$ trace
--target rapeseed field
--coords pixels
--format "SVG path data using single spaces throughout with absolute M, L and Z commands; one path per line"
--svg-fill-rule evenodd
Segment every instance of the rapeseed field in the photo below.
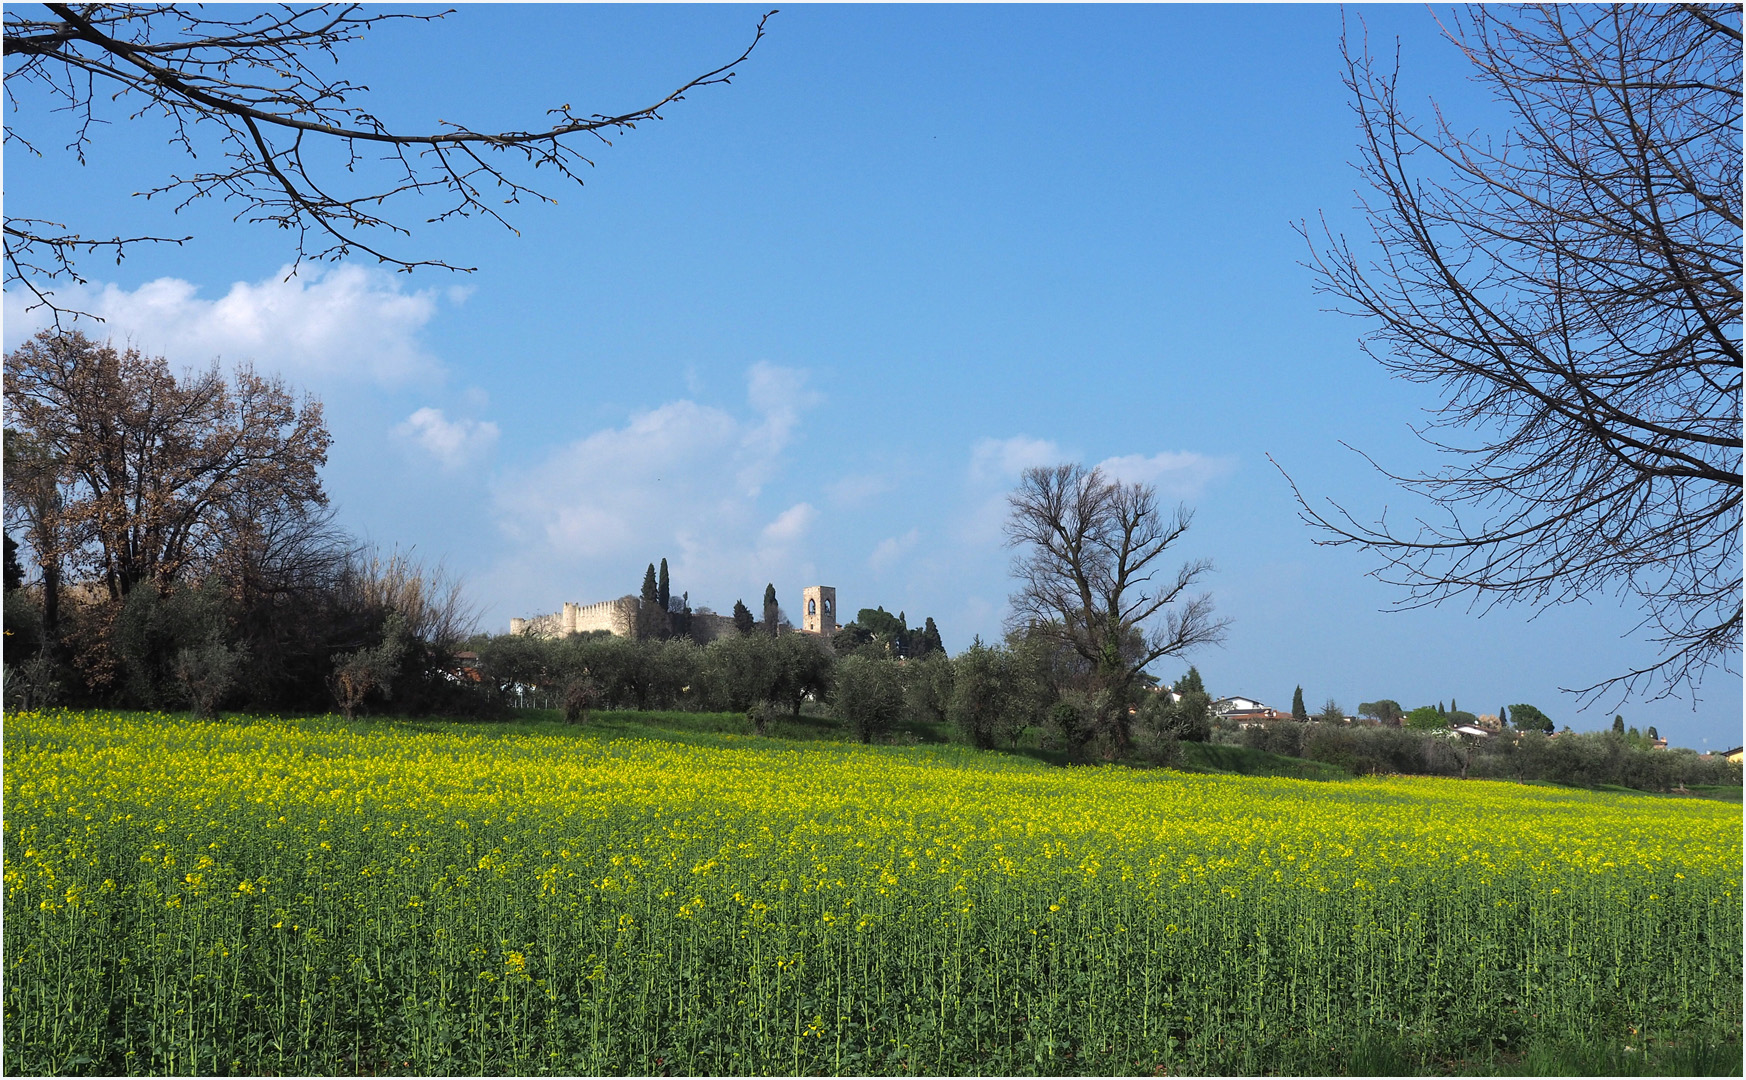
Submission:
M 8 715 L 4 730 L 5 1064 L 7 1073 L 1099 1073 L 1337 1071 L 1380 1038 L 1429 1060 L 1515 1052 L 1541 1038 L 1581 1035 L 1641 1044 L 1740 1027 L 1742 808 L 1738 805 L 1432 779 L 1374 779 L 1335 783 L 1044 765 L 994 753 L 725 739 L 713 747 L 465 725 L 346 725 L 331 719 L 194 721 L 169 715 L 57 712 Z

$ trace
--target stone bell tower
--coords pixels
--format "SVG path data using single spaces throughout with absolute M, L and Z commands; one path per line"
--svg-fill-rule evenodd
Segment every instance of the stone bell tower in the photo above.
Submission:
M 835 588 L 826 586 L 812 586 L 804 589 L 802 594 L 803 608 L 802 631 L 831 637 L 838 631 Z

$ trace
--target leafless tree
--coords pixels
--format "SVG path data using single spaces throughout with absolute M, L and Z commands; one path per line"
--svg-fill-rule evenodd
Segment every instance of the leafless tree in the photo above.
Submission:
M 1136 679 L 1151 662 L 1222 640 L 1227 621 L 1214 617 L 1211 596 L 1188 592 L 1212 567 L 1206 559 L 1185 562 L 1171 575 L 1160 560 L 1191 526 L 1192 514 L 1184 505 L 1166 514 L 1152 486 L 1107 478 L 1100 469 L 1064 464 L 1027 469 L 1009 500 L 1007 543 L 1021 551 L 1013 567 L 1021 588 L 1011 599 L 1013 628 L 1060 643 L 1084 660 L 1091 668 L 1100 726 L 1122 750 L 1129 744 L 1128 704 Z
M 523 200 L 552 201 L 505 168 L 511 162 L 580 184 L 586 144 L 661 118 L 661 110 L 698 88 L 728 82 L 764 34 L 765 16 L 743 53 L 641 108 L 617 114 L 579 114 L 568 103 L 547 111 L 547 126 L 487 133 L 445 120 L 429 132 L 395 131 L 357 102 L 367 88 L 330 73 L 340 48 L 389 20 L 431 20 L 447 15 L 367 14 L 356 4 L 287 5 L 247 14 L 203 6 L 53 3 L 35 7 L 7 6 L 3 25 L 8 104 L 17 110 L 24 88 L 47 93 L 74 121 L 70 148 L 82 162 L 93 133 L 93 103 L 109 97 L 132 109 L 130 118 L 155 117 L 168 121 L 171 142 L 201 164 L 193 173 L 173 175 L 142 193 L 170 197 L 178 209 L 212 196 L 238 206 L 236 219 L 279 226 L 295 233 L 297 258 L 336 260 L 360 251 L 397 268 L 452 265 L 439 260 L 402 258 L 368 240 L 380 231 L 407 237 L 408 230 L 385 216 L 384 205 L 402 195 L 433 195 L 445 200 L 428 221 L 478 215 L 510 227 L 500 207 Z M 189 236 L 87 237 L 74 226 L 21 215 L 4 219 L 6 283 L 18 282 L 54 309 L 43 286 L 64 276 L 79 282 L 75 258 L 101 251 L 119 258 L 137 243 L 184 243 Z M 10 124 L 5 145 L 36 153 Z
M 466 597 L 464 580 L 439 563 L 428 567 L 411 552 L 394 549 L 385 554 L 378 548 L 369 545 L 353 552 L 341 586 L 347 607 L 376 615 L 369 624 L 379 626 L 381 617 L 398 617 L 398 623 L 407 638 L 426 647 L 437 661 L 446 663 L 465 640 L 475 631 L 478 619 L 477 607 Z
M 1413 608 L 1464 596 L 1481 607 L 1519 602 L 1541 607 L 1613 593 L 1640 601 L 1658 657 L 1577 692 L 1584 695 L 1693 692 L 1713 664 L 1731 671 L 1741 643 L 1741 8 L 1729 5 L 1546 5 L 1514 9 L 1477 5 L 1445 24 L 1446 37 L 1470 60 L 1475 78 L 1514 114 L 1513 127 L 1497 142 L 1458 130 L 1440 110 L 1419 123 L 1396 93 L 1399 69 L 1346 42 L 1347 81 L 1361 130 L 1362 205 L 1376 244 L 1356 250 L 1324 224 L 1310 258 L 1320 288 L 1372 323 L 1364 350 L 1399 377 L 1440 387 L 1448 400 L 1418 434 L 1451 460 L 1436 471 L 1391 477 L 1435 508 L 1403 530 L 1386 519 L 1363 525 L 1337 503 L 1324 513 L 1298 496 L 1304 518 L 1325 532 L 1321 544 L 1356 545 L 1382 557 L 1375 576 L 1406 588 L 1400 606 Z

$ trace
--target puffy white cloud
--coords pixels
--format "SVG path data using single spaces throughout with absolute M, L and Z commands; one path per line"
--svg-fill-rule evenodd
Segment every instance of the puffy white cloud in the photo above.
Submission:
M 1059 464 L 1063 459 L 1061 448 L 1051 441 L 1021 435 L 1002 440 L 983 438 L 973 446 L 970 468 L 970 477 L 979 483 L 1002 482 L 1017 478 L 1027 467 Z
M 219 357 L 228 362 L 251 361 L 257 368 L 300 381 L 369 381 L 392 386 L 441 373 L 441 364 L 420 344 L 419 335 L 438 310 L 438 290 L 404 291 L 401 277 L 376 269 L 344 264 L 336 266 L 305 266 L 292 278 L 289 265 L 266 281 L 234 283 L 226 294 L 215 299 L 201 297 L 199 285 L 178 278 L 160 278 L 130 290 L 103 283 L 57 288 L 57 303 L 103 318 L 101 324 L 80 318 L 73 324 L 91 336 L 129 342 L 147 353 L 168 356 L 175 364 L 203 364 Z M 46 310 L 24 311 L 30 300 L 11 289 L 5 295 L 5 347 L 9 350 L 50 322 Z M 457 304 L 464 295 L 450 289 L 449 301 Z
M 533 580 L 562 575 L 564 594 L 551 599 L 594 599 L 624 592 L 623 569 L 666 554 L 695 602 L 722 608 L 754 583 L 811 571 L 794 561 L 818 514 L 811 502 L 794 503 L 772 518 L 759 505 L 760 491 L 778 472 L 807 412 L 820 398 L 805 386 L 805 373 L 761 363 L 747 371 L 748 412 L 741 414 L 690 400 L 673 401 L 633 415 L 621 426 L 600 430 L 553 451 L 542 462 L 497 479 L 493 498 L 497 515 L 513 549 L 508 561 L 494 576 L 507 592 L 527 595 Z
M 816 512 L 810 504 L 803 502 L 787 509 L 761 531 L 761 537 L 767 544 L 778 545 L 787 545 L 803 538 L 816 517 Z
M 494 422 L 466 419 L 449 420 L 441 408 L 425 407 L 417 410 L 393 430 L 396 435 L 408 440 L 434 457 L 447 468 L 456 468 L 470 461 L 477 461 L 497 440 L 500 431 Z
M 1164 451 L 1149 457 L 1137 454 L 1112 457 L 1100 462 L 1098 467 L 1109 475 L 1129 483 L 1153 484 L 1163 494 L 1174 497 L 1191 497 L 1200 494 L 1208 482 L 1228 474 L 1235 468 L 1235 462 L 1231 458 L 1214 457 L 1186 451 L 1176 452 Z
M 877 545 L 868 560 L 870 567 L 877 571 L 883 571 L 894 564 L 918 545 L 920 533 L 918 528 L 912 528 L 904 534 L 886 538 Z

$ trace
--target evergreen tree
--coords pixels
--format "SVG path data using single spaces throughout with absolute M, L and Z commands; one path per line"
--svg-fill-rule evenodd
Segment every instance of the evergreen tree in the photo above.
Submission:
M 1500 728 L 1507 727 L 1510 721 L 1507 706 L 1500 706 L 1498 716 Z
M 754 630 L 756 622 L 748 607 L 744 604 L 742 600 L 736 599 L 732 616 L 737 631 L 742 635 L 750 634 Z
M 918 634 L 915 653 L 917 657 L 936 652 L 945 653 L 943 641 L 932 618 L 928 616 L 922 629 Z
M 1453 713 L 1459 711 L 1456 701 L 1453 697 L 1450 700 L 1448 709 L 1449 713 Z
M 1647 728 L 1646 737 L 1652 742 L 1658 741 L 1659 737 L 1655 726 L 1652 725 Z
M 659 591 L 654 564 L 650 563 L 646 571 L 640 594 L 640 601 L 637 614 L 637 639 L 645 639 L 666 636 L 668 628 L 665 609 L 659 604 Z
M 1202 678 L 1195 667 L 1191 666 L 1186 674 L 1177 681 L 1173 688 L 1181 696 L 1191 692 L 1206 693 Z
M 660 560 L 656 590 L 656 601 L 662 611 L 670 610 L 670 581 L 668 563 L 664 557 Z
M 1309 718 L 1301 686 L 1295 687 L 1292 703 L 1291 715 L 1294 720 L 1307 722 Z
M 779 630 L 779 607 L 773 583 L 767 583 L 763 601 L 763 619 L 766 633 L 772 637 L 778 636 Z
M 1509 706 L 1508 713 L 1514 726 L 1523 731 L 1540 731 L 1551 734 L 1555 729 L 1555 723 L 1534 705 L 1524 703 Z
M 1622 715 L 1616 715 L 1613 722 L 1612 729 L 1613 733 L 1621 736 L 1626 733 L 1626 726 L 1624 721 Z
M 1437 706 L 1437 710 L 1439 715 L 1446 715 L 1445 709 L 1443 703 L 1440 701 Z

